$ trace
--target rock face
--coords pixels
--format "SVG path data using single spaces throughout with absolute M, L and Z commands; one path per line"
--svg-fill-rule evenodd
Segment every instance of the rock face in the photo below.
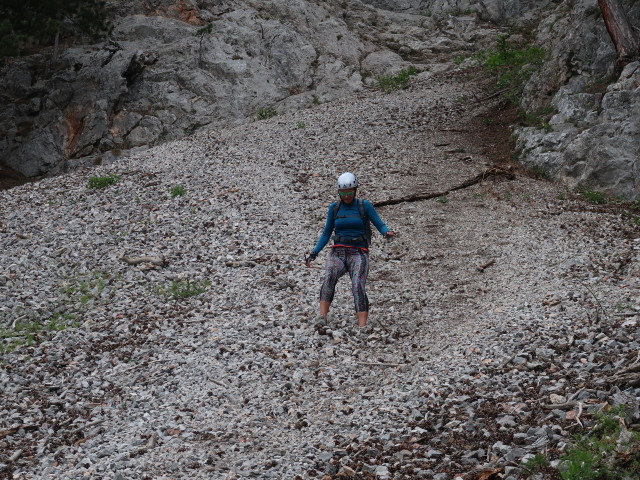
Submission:
M 421 15 L 404 15 L 379 10 L 359 2 L 330 1 L 319 4 L 298 0 L 283 2 L 246 1 L 198 2 L 164 0 L 153 2 L 129 2 L 115 11 L 115 29 L 108 43 L 67 48 L 52 66 L 50 51 L 14 60 L 1 77 L 0 160 L 28 176 L 60 173 L 77 166 L 109 162 L 128 151 L 192 134 L 198 129 L 237 124 L 254 118 L 258 109 L 270 107 L 281 113 L 330 101 L 358 91 L 378 75 L 393 73 L 410 64 L 407 60 L 426 59 L 461 48 L 471 50 L 481 37 L 494 36 L 494 31 L 471 28 L 476 22 L 474 18 L 463 27 L 451 22 L 439 26 L 435 20 Z
M 308 2 L 300 0 L 273 2 L 250 0 L 213 1 L 137 0 L 114 6 L 115 28 L 109 43 L 68 47 L 52 65 L 50 51 L 18 59 L 6 66 L 0 79 L 0 161 L 27 176 L 53 175 L 80 166 L 111 162 L 138 149 L 190 135 L 198 130 L 238 124 L 253 120 L 262 107 L 282 113 L 305 108 L 353 94 L 373 84 L 376 76 L 393 73 L 412 64 L 433 72 L 453 67 L 452 58 L 492 47 L 498 34 L 514 23 L 536 27 L 537 43 L 550 53 L 543 67 L 529 80 L 521 100 L 522 109 L 541 116 L 551 110 L 557 113 L 543 129 L 528 126 L 515 129 L 523 163 L 546 170 L 554 178 L 633 199 L 639 198 L 637 68 L 632 65 L 620 75 L 616 71 L 615 50 L 604 25 L 596 0 L 551 1 L 383 0 Z M 632 25 L 640 25 L 640 4 L 623 3 Z
M 604 25 L 596 1 L 574 1 L 570 15 L 559 10 L 542 22 L 538 30 L 538 39 L 541 45 L 554 45 L 549 54 L 549 60 L 529 82 L 521 105 L 529 111 L 541 111 L 549 104 L 555 113 L 546 129 L 521 128 L 516 131 L 522 161 L 526 164 L 544 169 L 553 177 L 565 181 L 571 187 L 579 185 L 600 190 L 632 200 L 640 199 L 640 116 L 640 70 L 638 61 L 629 65 L 620 73 L 616 72 L 616 52 Z M 633 26 L 640 24 L 640 5 L 627 2 L 625 10 Z

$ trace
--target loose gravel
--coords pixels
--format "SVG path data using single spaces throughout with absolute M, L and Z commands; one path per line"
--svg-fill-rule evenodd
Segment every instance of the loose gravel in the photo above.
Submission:
M 0 479 L 189 479 L 288 478 L 471 479 L 494 468 L 509 480 L 527 477 L 520 464 L 538 452 L 557 459 L 568 447 L 571 436 L 593 424 L 595 412 L 608 404 L 639 405 L 640 385 L 616 375 L 640 360 L 640 229 L 619 207 L 592 205 L 560 186 L 535 178 L 514 167 L 515 179 L 496 177 L 436 199 L 378 208 L 382 219 L 399 234 L 392 242 L 377 236 L 372 247 L 368 292 L 372 304 L 369 327 L 357 330 L 347 281 L 341 280 L 327 327 L 315 324 L 325 250 L 313 268 L 304 268 L 304 253 L 313 247 L 334 197 L 334 180 L 343 171 L 355 171 L 361 183 L 360 195 L 374 202 L 416 193 L 445 191 L 492 165 L 492 139 L 479 136 L 471 118 L 487 116 L 492 104 L 470 100 L 485 96 L 481 85 L 454 71 L 419 75 L 409 89 L 389 94 L 367 89 L 356 97 L 269 119 L 161 145 L 109 166 L 80 171 L 0 192 L 0 320 L 3 348 L 0 382 Z M 100 189 L 88 189 L 89 176 L 118 175 L 117 184 Z M 162 257 L 164 265 L 126 263 L 124 257 Z M 175 186 L 185 187 L 183 196 L 170 194 Z

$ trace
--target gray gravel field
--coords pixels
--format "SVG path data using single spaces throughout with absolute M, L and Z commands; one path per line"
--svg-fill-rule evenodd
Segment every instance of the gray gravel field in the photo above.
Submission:
M 354 171 L 362 184 L 358 194 L 374 202 L 425 192 L 444 192 L 492 166 L 491 140 L 475 133 L 472 118 L 487 116 L 492 103 L 472 101 L 485 95 L 481 86 L 455 73 L 423 73 L 415 78 L 409 89 L 389 94 L 367 89 L 358 96 L 294 113 L 161 145 L 106 167 L 79 171 L 0 192 L 0 323 L 3 347 L 0 375 L 0 479 L 130 479 L 351 478 L 469 480 L 493 468 L 509 480 L 526 478 L 521 463 L 540 451 L 555 460 L 566 450 L 571 435 L 588 426 L 604 403 L 639 407 L 640 381 L 625 381 L 619 374 L 640 360 L 640 228 L 622 207 L 593 205 L 574 193 L 512 167 L 513 177 L 491 176 L 474 185 L 434 199 L 379 207 L 377 212 L 398 235 L 393 241 L 374 238 L 368 292 L 372 305 L 368 327 L 357 330 L 348 281 L 341 279 L 327 327 L 315 325 L 325 249 L 312 269 L 304 267 L 304 253 L 314 246 L 335 193 L 335 178 L 344 171 Z M 112 175 L 119 181 L 105 188 L 88 189 L 89 177 Z M 163 265 L 130 262 L 139 257 L 161 257 Z M 171 190 L 179 185 L 185 193 L 172 197 Z

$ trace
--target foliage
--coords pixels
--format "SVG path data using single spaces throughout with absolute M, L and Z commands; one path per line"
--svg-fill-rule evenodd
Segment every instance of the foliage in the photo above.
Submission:
M 203 293 L 210 284 L 210 282 L 197 283 L 187 279 L 185 280 L 173 280 L 167 293 L 168 299 L 180 300 Z
M 640 432 L 629 430 L 624 426 L 627 415 L 624 406 L 620 406 L 598 415 L 596 425 L 588 434 L 580 435 L 574 438 L 573 445 L 561 460 L 560 472 L 563 480 L 615 480 L 640 477 Z
M 41 323 L 39 320 L 21 321 L 16 322 L 14 326 L 10 328 L 6 328 L 0 327 L 0 354 L 5 354 L 10 353 L 20 346 L 32 346 L 47 337 L 47 332 L 55 332 L 63 330 L 69 327 L 73 327 L 77 326 L 76 315 L 64 315 L 57 313 L 47 321 Z
M 208 23 L 208 24 L 198 29 L 194 34 L 196 36 L 202 37 L 206 34 L 210 34 L 212 31 L 213 26 L 212 23 Z
M 120 180 L 121 176 L 110 174 L 105 176 L 93 176 L 89 178 L 88 183 L 88 188 L 96 189 L 99 188 L 104 188 L 108 186 L 116 184 Z
M 262 120 L 270 118 L 278 115 L 277 111 L 274 108 L 270 107 L 262 107 L 258 110 L 257 114 L 257 118 L 258 120 Z
M 490 74 L 494 77 L 496 82 L 495 86 L 497 90 L 507 89 L 507 96 L 514 105 L 518 103 L 519 96 L 525 83 L 540 66 L 546 57 L 546 52 L 543 48 L 529 45 L 521 49 L 508 41 L 509 35 L 502 35 L 498 37 L 495 50 L 481 51 L 476 55 L 477 62 Z
M 107 34 L 111 31 L 112 25 L 108 18 L 104 0 L 1 0 L 0 6 L 0 57 L 17 56 L 28 44 L 40 44 L 52 41 L 57 34 L 72 34 L 80 31 L 95 37 Z
M 378 87 L 387 93 L 391 92 L 398 89 L 404 89 L 408 88 L 410 82 L 411 76 L 417 75 L 420 71 L 416 68 L 412 66 L 399 72 L 395 75 L 379 76 L 376 79 Z
M 306 126 L 304 122 L 300 121 L 301 122 L 297 122 L 296 127 L 299 129 L 304 129 Z
M 607 201 L 606 196 L 601 192 L 584 188 L 579 188 L 578 193 L 586 199 L 589 203 L 596 204 L 605 204 Z
M 182 186 L 173 186 L 170 191 L 172 198 L 173 198 L 184 195 L 186 192 L 186 188 Z
M 445 204 L 449 202 L 449 199 L 447 195 L 446 194 L 438 197 L 437 201 L 441 203 Z
M 545 455 L 537 454 L 527 460 L 523 465 L 525 469 L 532 473 L 536 473 L 542 469 L 549 466 L 549 462 Z

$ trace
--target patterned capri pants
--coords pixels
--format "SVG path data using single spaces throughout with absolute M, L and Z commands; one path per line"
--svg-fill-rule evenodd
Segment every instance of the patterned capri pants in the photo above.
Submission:
M 320 300 L 331 303 L 335 293 L 335 289 L 338 279 L 348 272 L 350 276 L 352 285 L 352 290 L 356 312 L 367 312 L 369 308 L 369 304 L 365 289 L 366 281 L 369 269 L 369 260 L 368 253 L 359 248 L 341 247 L 333 247 L 326 259 L 324 281 L 320 293 Z

